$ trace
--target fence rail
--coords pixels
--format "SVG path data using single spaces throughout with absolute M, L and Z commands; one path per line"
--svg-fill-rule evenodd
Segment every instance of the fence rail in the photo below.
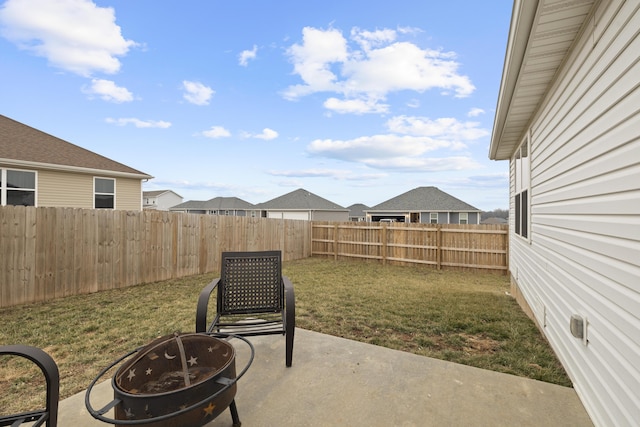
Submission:
M 281 249 L 285 260 L 310 257 L 310 229 L 308 221 L 281 220 L 258 218 L 202 215 L 156 211 L 130 211 L 12 206 L 0 207 L 0 307 L 4 307 L 74 295 L 211 272 L 219 271 L 220 253 L 224 251 L 251 251 Z
M 438 268 L 461 269 L 479 271 L 497 271 L 506 273 L 508 269 L 508 225 L 465 225 L 394 223 L 388 225 L 384 223 L 347 223 L 313 222 L 311 254 L 329 256 L 335 259 L 342 257 L 378 260 L 384 263 L 389 262 L 404 264 L 426 264 Z

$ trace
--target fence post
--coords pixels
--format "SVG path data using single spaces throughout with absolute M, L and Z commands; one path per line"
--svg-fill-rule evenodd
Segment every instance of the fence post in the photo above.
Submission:
M 382 241 L 382 249 L 381 253 L 383 265 L 387 264 L 386 263 L 388 246 L 387 245 L 387 224 L 383 222 L 382 227 L 382 231 L 381 235 Z
M 338 223 L 335 223 L 334 226 L 334 261 L 336 261 L 338 257 Z
M 441 271 L 442 263 L 442 229 L 441 225 L 438 225 L 436 229 L 436 253 L 437 269 Z

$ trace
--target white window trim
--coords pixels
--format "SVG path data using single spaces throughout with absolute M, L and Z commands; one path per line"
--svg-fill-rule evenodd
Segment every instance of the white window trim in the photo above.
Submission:
M 519 238 L 531 243 L 531 167 L 532 151 L 530 130 L 515 151 L 512 160 L 514 167 L 514 191 L 513 195 L 514 205 L 514 210 L 513 214 L 514 220 L 514 226 L 513 233 Z M 526 191 L 526 217 L 523 222 L 516 211 L 516 197 Z M 521 150 L 526 143 L 527 149 L 526 163 L 518 160 L 522 158 Z M 526 236 L 522 236 L 522 224 L 526 224 Z M 520 212 L 522 212 L 522 200 L 520 203 Z
M 469 223 L 469 217 L 468 212 L 460 212 L 458 216 L 458 223 L 464 225 L 468 225 Z M 466 222 L 463 223 L 463 217 Z
M 38 171 L 34 170 L 14 168 L 9 167 L 9 168 L 2 167 L 0 170 L 0 206 L 6 206 L 7 200 L 7 171 L 12 170 L 10 171 L 30 172 L 34 173 L 34 178 L 35 180 L 33 192 L 34 192 L 34 207 L 38 207 Z M 32 189 L 27 189 L 25 190 L 29 191 Z
M 429 215 L 429 223 L 432 224 L 437 224 L 439 219 L 439 215 L 438 212 L 431 212 Z M 435 223 L 433 222 L 434 216 L 435 214 Z
M 93 179 L 93 208 L 96 209 L 95 203 L 96 197 L 94 197 L 98 194 L 112 194 L 110 193 L 97 193 L 96 190 L 96 179 L 100 179 L 109 180 L 113 181 L 114 185 L 113 188 L 113 210 L 117 210 L 117 181 L 116 179 L 112 177 L 94 176 Z

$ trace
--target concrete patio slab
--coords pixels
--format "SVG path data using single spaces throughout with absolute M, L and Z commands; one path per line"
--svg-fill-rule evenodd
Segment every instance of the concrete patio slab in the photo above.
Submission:
M 244 427 L 263 426 L 497 426 L 592 426 L 590 419 L 573 389 L 542 382 L 438 360 L 304 330 L 297 328 L 292 368 L 285 368 L 284 336 L 267 336 L 250 338 L 255 347 L 255 360 L 246 375 L 239 380 L 236 401 L 240 418 Z M 61 401 L 59 411 L 59 427 L 87 427 L 108 425 L 92 418 L 84 406 L 85 392 Z M 95 387 L 91 398 L 94 408 L 102 407 L 112 399 L 111 385 L 109 379 Z M 225 411 L 206 427 L 230 427 L 232 423 L 229 411 Z M 237 371 L 244 365 L 249 353 L 246 345 L 237 343 Z

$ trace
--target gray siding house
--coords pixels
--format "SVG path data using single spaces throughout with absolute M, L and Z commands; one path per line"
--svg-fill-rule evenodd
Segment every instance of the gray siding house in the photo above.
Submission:
M 509 264 L 513 294 L 545 335 L 573 382 L 575 390 L 596 426 L 639 426 L 640 419 L 640 2 L 619 0 L 591 1 L 528 0 L 515 2 L 489 154 L 491 159 L 510 161 L 510 215 Z
M 278 197 L 266 202 L 255 205 L 254 209 L 258 211 L 261 217 L 269 218 L 326 221 L 349 221 L 349 210 L 337 204 L 316 195 L 303 189 L 299 189 Z
M 346 209 L 349 209 L 349 221 L 359 222 L 361 221 L 365 221 L 366 217 L 365 210 L 370 209 L 369 207 L 361 203 L 357 203 L 350 206 Z
M 254 212 L 254 205 L 236 197 L 218 197 L 205 201 L 188 201 L 174 206 L 168 209 L 173 212 L 180 212 L 212 215 L 235 216 L 251 216 Z
M 460 224 L 479 224 L 481 211 L 474 207 L 446 193 L 435 187 L 418 187 L 365 210 L 367 221 L 375 222 L 389 220 L 398 222 Z

